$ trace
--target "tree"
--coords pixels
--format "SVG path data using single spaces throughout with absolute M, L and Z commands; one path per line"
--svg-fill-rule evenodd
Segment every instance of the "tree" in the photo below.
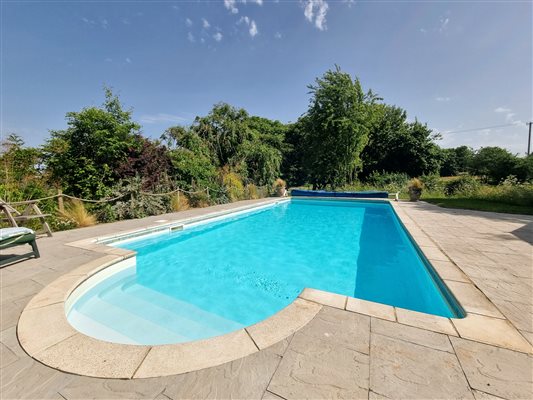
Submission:
M 338 66 L 333 70 L 327 71 L 321 78 L 317 78 L 315 84 L 308 86 L 312 95 L 306 116 L 303 120 L 306 140 L 305 159 L 305 166 L 310 180 L 314 188 L 323 188 L 328 185 L 333 188 L 344 185 L 354 179 L 361 164 L 360 155 L 368 140 L 369 121 L 368 117 L 369 105 L 369 96 L 365 95 L 358 79 L 353 80 L 349 74 L 342 72 Z
M 118 167 L 126 161 L 130 148 L 135 145 L 135 135 L 139 133 L 140 126 L 131 120 L 131 111 L 124 111 L 118 98 L 109 89 L 105 89 L 105 102 L 101 108 L 94 107 L 86 108 L 78 112 L 67 112 L 67 123 L 69 127 L 65 130 L 51 131 L 51 137 L 44 147 L 46 167 L 50 173 L 51 179 L 56 184 L 60 185 L 70 194 L 92 199 L 97 199 L 106 195 L 107 191 L 119 177 L 117 173 Z
M 215 164 L 220 167 L 230 164 L 235 163 L 234 156 L 238 153 L 240 145 L 246 140 L 250 139 L 251 134 L 247 122 L 249 115 L 244 109 L 240 109 L 233 107 L 226 103 L 220 103 L 215 105 L 208 115 L 204 117 L 196 117 L 192 129 L 197 133 L 199 137 L 205 140 L 214 157 Z
M 156 191 L 162 186 L 169 187 L 168 179 L 171 167 L 171 160 L 167 148 L 156 141 L 149 140 L 140 135 L 135 135 L 130 146 L 125 160 L 117 168 L 116 173 L 120 179 L 126 179 L 138 176 L 142 177 L 142 189 L 145 191 Z
M 374 171 L 385 172 L 405 173 L 411 176 L 416 176 L 436 172 L 439 166 L 439 159 L 441 155 L 438 146 L 433 142 L 434 136 L 432 132 L 426 125 L 416 121 L 411 123 L 407 122 L 407 112 L 399 107 L 382 104 L 372 104 L 371 125 L 369 136 L 369 142 L 362 153 L 363 163 L 363 177 L 368 177 Z
M 508 176 L 514 173 L 518 158 L 507 150 L 499 147 L 484 147 L 475 152 L 472 162 L 472 168 L 474 173 L 483 177 L 491 183 L 496 184 L 500 182 Z
M 183 185 L 192 188 L 194 184 L 208 185 L 215 180 L 217 175 L 215 166 L 212 161 L 212 154 L 206 142 L 192 129 L 187 127 L 178 126 L 167 129 L 162 138 L 167 141 L 170 147 L 170 151 L 169 155 L 172 163 L 172 170 L 171 175 Z
M 36 194 L 42 194 L 44 190 L 42 179 L 42 170 L 41 165 L 42 153 L 38 148 L 24 147 L 24 139 L 13 133 L 7 136 L 1 143 L 0 162 L 0 197 L 7 201 L 25 200 L 31 198 Z

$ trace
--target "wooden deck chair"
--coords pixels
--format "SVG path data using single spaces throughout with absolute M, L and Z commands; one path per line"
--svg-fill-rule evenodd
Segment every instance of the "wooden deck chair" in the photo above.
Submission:
M 50 216 L 50 214 L 43 214 L 39 208 L 36 201 L 31 200 L 27 201 L 15 202 L 9 204 L 0 198 L 0 211 L 5 213 L 5 217 L 1 221 L 10 223 L 11 227 L 18 227 L 17 221 L 24 222 L 33 219 L 39 219 L 44 229 L 48 236 L 52 236 L 52 232 L 44 217 Z M 22 213 L 17 210 L 13 207 L 15 205 L 27 205 Z
M 4 254 L 5 249 L 21 245 L 28 244 L 32 247 L 32 251 L 24 254 L 12 256 L 5 259 L 0 259 L 0 266 L 20 260 L 31 257 L 39 258 L 40 256 L 36 241 L 36 236 L 34 231 L 28 228 L 20 227 L 12 227 L 10 228 L 0 228 L 0 254 Z

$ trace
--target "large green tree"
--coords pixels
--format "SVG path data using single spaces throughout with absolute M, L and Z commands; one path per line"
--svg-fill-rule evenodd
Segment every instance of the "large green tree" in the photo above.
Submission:
M 251 133 L 248 124 L 249 114 L 243 109 L 236 108 L 226 103 L 217 103 L 206 117 L 197 117 L 193 123 L 192 128 L 207 144 L 214 158 L 215 163 L 221 167 L 235 162 L 234 158 L 239 151 L 239 148 L 245 141 L 250 139 Z
M 406 111 L 398 107 L 379 103 L 371 105 L 372 111 L 370 115 L 371 126 L 369 134 L 369 142 L 362 153 L 363 165 L 363 176 L 369 176 L 373 171 L 405 173 L 411 176 L 417 176 L 438 171 L 441 154 L 434 140 L 435 136 L 427 126 L 417 121 L 408 123 Z
M 508 176 L 516 174 L 516 169 L 518 162 L 518 158 L 507 150 L 499 147 L 484 147 L 475 152 L 472 162 L 472 168 L 474 173 L 483 177 L 490 183 L 497 184 Z
M 94 107 L 86 108 L 78 112 L 67 112 L 67 120 L 68 128 L 64 130 L 52 131 L 51 137 L 44 147 L 46 165 L 52 180 L 70 194 L 86 198 L 95 199 L 105 196 L 108 190 L 119 178 L 117 172 L 118 168 L 127 158 L 130 147 L 135 145 L 135 135 L 139 132 L 140 126 L 131 120 L 131 111 L 124 110 L 117 96 L 113 95 L 110 89 L 105 89 L 105 101 L 102 107 Z
M 38 148 L 28 147 L 24 145 L 24 140 L 19 136 L 15 134 L 9 134 L 0 144 L 0 198 L 6 201 L 16 201 L 29 199 L 36 195 L 43 194 L 44 186 L 41 164 L 42 154 Z
M 308 177 L 314 188 L 323 188 L 327 186 L 333 188 L 345 185 L 353 180 L 361 166 L 361 153 L 368 141 L 369 123 L 369 104 L 374 99 L 371 93 L 365 94 L 358 79 L 353 79 L 349 74 L 342 72 L 338 66 L 333 70 L 327 71 L 321 78 L 317 78 L 315 84 L 309 86 L 311 96 L 309 108 L 302 122 L 305 130 L 305 167 Z

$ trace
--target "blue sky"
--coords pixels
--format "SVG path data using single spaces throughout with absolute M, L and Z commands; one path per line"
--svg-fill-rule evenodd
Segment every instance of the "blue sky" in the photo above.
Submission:
M 31 145 L 43 144 L 49 130 L 66 128 L 65 113 L 103 102 L 103 85 L 113 87 L 125 105 L 132 108 L 146 135 L 157 139 L 168 126 L 190 123 L 196 115 L 205 115 L 215 102 L 224 101 L 246 109 L 251 113 L 286 122 L 295 120 L 306 111 L 309 99 L 307 85 L 335 64 L 361 80 L 364 87 L 373 89 L 389 103 L 406 108 L 410 119 L 417 118 L 444 134 L 440 144 L 445 147 L 467 144 L 474 147 L 498 145 L 523 155 L 527 145 L 527 121 L 532 120 L 532 41 L 532 2 L 416 1 L 231 1 L 17 1 L 1 0 L 2 134 L 17 132 Z M 452 132 L 506 124 L 513 125 L 476 131 Z

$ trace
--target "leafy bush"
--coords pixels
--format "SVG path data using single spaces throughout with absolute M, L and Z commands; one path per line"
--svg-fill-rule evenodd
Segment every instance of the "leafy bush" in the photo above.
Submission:
M 444 187 L 443 181 L 442 181 L 441 177 L 437 174 L 431 174 L 427 175 L 424 175 L 420 177 L 425 189 L 430 192 L 439 192 L 443 191 Z
M 246 199 L 256 199 L 260 198 L 258 190 L 256 185 L 252 184 L 248 184 L 245 188 L 245 195 Z
M 122 181 L 114 188 L 114 195 L 124 195 L 112 207 L 113 212 L 117 219 L 142 218 L 148 216 L 162 214 L 168 211 L 163 196 L 152 196 L 141 193 L 142 189 L 142 179 L 137 176 L 131 179 Z
M 197 208 L 201 208 L 210 206 L 211 202 L 210 198 L 206 191 L 200 190 L 197 189 L 199 188 L 193 188 L 194 193 L 189 194 L 189 202 L 192 207 Z
M 398 192 L 402 190 L 407 184 L 410 178 L 406 173 L 391 173 L 385 172 L 373 171 L 367 179 L 367 183 L 373 186 L 372 187 L 376 189 L 385 190 L 389 192 Z
M 60 212 L 60 216 L 61 216 L 70 221 L 78 227 L 86 227 L 95 225 L 97 222 L 96 216 L 88 212 L 84 205 L 81 201 L 77 200 L 70 200 L 65 206 L 64 211 Z
M 458 178 L 449 181 L 445 184 L 444 191 L 445 195 L 449 196 L 458 195 L 470 195 L 475 193 L 479 189 L 480 185 L 479 181 L 476 178 L 469 175 L 463 175 Z
M 478 188 L 476 192 L 471 195 L 472 198 L 489 201 L 524 206 L 533 207 L 533 184 L 518 184 L 514 185 L 502 184 L 503 185 L 493 186 L 484 185 Z
M 226 190 L 226 194 L 229 201 L 232 202 L 244 199 L 244 186 L 242 181 L 239 175 L 233 172 L 226 171 L 222 171 L 222 182 Z

